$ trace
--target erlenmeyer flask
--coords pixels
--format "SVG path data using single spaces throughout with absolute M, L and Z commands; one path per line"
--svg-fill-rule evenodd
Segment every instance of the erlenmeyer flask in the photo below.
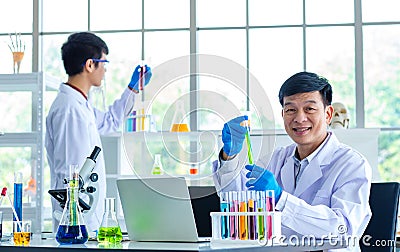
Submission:
M 64 208 L 63 212 L 57 232 L 56 237 L 57 242 L 61 244 L 82 244 L 88 241 L 88 233 L 84 221 L 82 214 L 80 211 L 78 202 L 79 198 L 79 180 L 78 165 L 70 165 L 70 178 L 69 182 L 67 186 L 67 201 Z
M 161 160 L 161 155 L 159 154 L 155 154 L 155 158 L 152 169 L 151 173 L 154 175 L 162 175 L 164 173 L 163 170 Z
M 97 238 L 98 242 L 114 243 L 118 243 L 122 241 L 122 234 L 115 212 L 115 198 L 106 198 L 105 201 L 105 210 L 102 221 Z
M 187 118 L 185 116 L 184 104 L 182 100 L 178 100 L 175 105 L 175 111 L 172 122 L 171 132 L 189 132 L 190 130 L 189 126 L 187 122 Z

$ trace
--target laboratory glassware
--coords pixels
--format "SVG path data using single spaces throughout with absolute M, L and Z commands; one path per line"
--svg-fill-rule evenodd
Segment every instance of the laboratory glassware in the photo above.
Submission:
M 223 239 L 227 239 L 229 236 L 229 220 L 228 216 L 222 216 L 221 219 L 221 238 Z M 229 212 L 229 203 L 228 199 L 229 193 L 227 192 L 221 192 L 220 199 L 220 211 L 223 212 Z
M 99 230 L 97 237 L 98 242 L 104 243 L 118 243 L 122 241 L 122 233 L 115 212 L 115 198 L 105 198 L 105 210 L 101 224 Z
M 3 213 L 4 212 L 0 211 L 0 241 L 2 237 L 2 225 L 3 217 Z
M 154 175 L 162 175 L 164 173 L 163 170 L 163 169 L 161 161 L 161 155 L 159 154 L 155 154 L 155 157 L 151 173 Z
M 247 220 L 248 220 L 247 216 L 246 216 L 242 215 L 244 216 L 239 216 L 239 239 L 242 240 L 248 240 L 248 224 Z M 247 198 L 246 191 L 240 191 L 238 192 L 239 206 L 239 212 L 247 212 Z
M 70 179 L 67 186 L 67 200 L 63 212 L 56 236 L 56 241 L 61 244 L 82 244 L 88 241 L 88 232 L 81 212 L 79 208 L 79 202 L 78 204 L 79 196 L 79 180 L 78 165 L 70 165 Z
M 187 118 L 185 116 L 184 104 L 182 100 L 177 100 L 175 106 L 175 112 L 173 116 L 171 130 L 171 132 L 189 132 L 190 130 L 189 126 L 187 122 Z
M 231 216 L 230 217 L 230 236 L 232 240 L 234 240 L 238 239 L 238 216 L 233 215 Z M 239 211 L 238 206 L 238 192 L 234 191 L 230 191 L 229 194 L 229 202 L 230 212 L 237 212 Z
M 17 215 L 17 217 L 14 216 L 13 221 L 17 221 L 22 220 L 22 185 L 23 187 L 22 181 L 22 177 L 23 177 L 21 172 L 15 172 L 14 175 L 14 208 Z

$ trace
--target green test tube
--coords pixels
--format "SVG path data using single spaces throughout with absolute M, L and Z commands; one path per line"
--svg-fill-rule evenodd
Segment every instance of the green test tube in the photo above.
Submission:
M 253 159 L 251 143 L 250 139 L 250 135 L 249 130 L 250 130 L 249 125 L 247 120 L 246 122 L 246 131 L 245 138 L 247 146 L 247 152 L 249 164 L 254 164 L 254 160 Z

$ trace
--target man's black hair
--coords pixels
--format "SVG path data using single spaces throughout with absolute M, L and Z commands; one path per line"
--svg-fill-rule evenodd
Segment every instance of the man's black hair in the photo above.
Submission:
M 279 92 L 279 100 L 282 107 L 284 106 L 283 102 L 283 98 L 289 96 L 294 95 L 300 93 L 304 93 L 316 91 L 319 91 L 322 97 L 325 106 L 331 105 L 332 99 L 332 88 L 327 79 L 318 75 L 314 73 L 308 72 L 300 72 L 295 74 L 285 81 L 282 85 Z
M 108 54 L 109 52 L 108 48 L 105 42 L 100 38 L 94 34 L 89 32 L 81 32 L 79 33 L 75 33 L 69 36 L 67 41 L 63 44 L 61 50 L 62 58 L 66 72 L 70 76 L 72 76 L 81 73 L 83 70 L 83 66 L 88 59 L 99 59 L 102 57 L 102 53 Z M 95 62 L 95 66 L 98 67 L 98 62 Z

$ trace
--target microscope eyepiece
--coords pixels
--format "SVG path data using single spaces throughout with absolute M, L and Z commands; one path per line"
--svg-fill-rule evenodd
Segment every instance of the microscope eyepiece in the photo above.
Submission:
M 95 146 L 95 147 L 89 158 L 94 161 L 95 161 L 101 150 L 101 148 L 97 146 Z

